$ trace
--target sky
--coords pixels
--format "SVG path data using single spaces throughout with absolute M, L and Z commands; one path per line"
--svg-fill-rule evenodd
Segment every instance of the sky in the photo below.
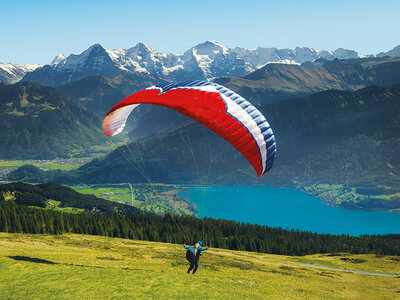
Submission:
M 157 51 L 164 53 L 179 53 L 207 40 L 215 40 L 229 48 L 240 47 L 252 49 L 259 46 L 283 48 L 308 47 L 327 50 L 342 48 L 352 49 L 362 54 L 385 52 L 400 44 L 400 0 L 373 1 L 369 0 L 317 0 L 276 0 L 272 1 L 250 0 L 213 0 L 187 1 L 175 0 L 134 0 L 60 1 L 52 0 L 0 0 L 0 62 L 24 64 L 28 63 L 47 64 L 60 52 L 67 56 L 80 53 L 95 43 L 101 43 L 109 49 L 134 47 L 138 42 L 144 42 Z

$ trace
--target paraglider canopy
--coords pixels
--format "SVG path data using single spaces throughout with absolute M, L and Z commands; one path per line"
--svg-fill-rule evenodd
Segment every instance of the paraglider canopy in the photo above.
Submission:
M 105 116 L 102 127 L 105 134 L 111 136 L 121 133 L 131 112 L 140 104 L 151 104 L 163 106 L 179 112 L 193 119 L 207 127 L 225 139 L 241 152 L 254 168 L 259 177 L 271 169 L 276 155 L 276 146 L 274 134 L 269 124 L 261 112 L 245 99 L 232 91 L 216 83 L 201 81 L 184 81 L 153 86 L 138 92 L 117 103 Z

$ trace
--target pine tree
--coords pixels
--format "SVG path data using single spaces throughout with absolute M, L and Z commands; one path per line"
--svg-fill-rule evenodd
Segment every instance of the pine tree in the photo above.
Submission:
M 5 212 L 1 206 L 1 202 L 0 204 L 0 232 L 8 232 L 9 228 L 8 223 L 8 221 L 6 217 Z

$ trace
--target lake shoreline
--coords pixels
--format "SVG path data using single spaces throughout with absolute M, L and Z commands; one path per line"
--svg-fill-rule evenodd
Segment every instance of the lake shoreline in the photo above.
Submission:
M 275 188 L 279 188 L 290 189 L 303 192 L 310 196 L 311 196 L 320 200 L 326 205 L 332 207 L 336 207 L 351 210 L 356 210 L 374 212 L 386 212 L 400 214 L 400 208 L 389 209 L 379 209 L 362 207 L 357 205 L 354 199 L 347 197 L 345 200 L 341 199 L 338 202 L 338 193 L 342 197 L 347 194 L 352 195 L 352 194 L 348 192 L 349 188 L 337 187 L 341 184 L 333 184 L 321 183 L 314 184 L 310 183 L 302 184 L 304 185 L 293 183 L 294 184 L 286 183 L 284 184 L 256 185 L 192 185 L 184 185 L 181 187 L 186 189 L 197 188 L 210 188 L 214 187 L 235 186 L 269 187 Z M 330 194 L 329 188 L 323 189 L 317 191 L 310 188 L 317 185 L 324 186 L 326 185 L 335 187 L 335 194 Z M 366 197 L 369 195 L 356 195 L 359 197 Z M 356 199 L 356 196 L 352 197 Z

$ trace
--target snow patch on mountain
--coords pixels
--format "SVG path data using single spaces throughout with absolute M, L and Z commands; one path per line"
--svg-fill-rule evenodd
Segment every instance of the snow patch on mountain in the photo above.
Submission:
M 276 61 L 272 61 L 265 63 L 267 64 L 257 66 L 257 69 L 261 68 L 269 64 L 288 64 L 297 65 L 301 65 L 301 64 L 293 60 L 287 59 L 281 59 L 283 60 Z

